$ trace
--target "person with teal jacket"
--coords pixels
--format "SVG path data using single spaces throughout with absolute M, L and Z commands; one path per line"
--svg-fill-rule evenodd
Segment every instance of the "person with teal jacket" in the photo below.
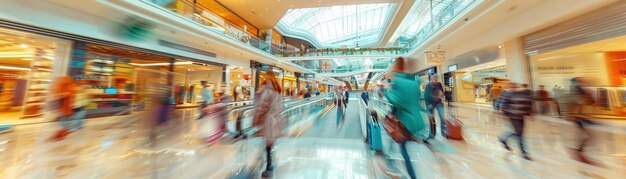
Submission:
M 392 82 L 391 90 L 382 89 L 389 103 L 393 105 L 394 110 L 391 111 L 408 131 L 410 133 L 416 138 L 423 139 L 427 136 L 424 130 L 426 125 L 425 125 L 424 120 L 421 114 L 422 108 L 421 110 L 420 99 L 421 95 L 419 82 L 415 81 L 415 76 L 411 74 L 407 74 L 404 69 L 405 59 L 399 56 L 395 63 L 395 78 Z M 402 156 L 403 156 L 407 170 L 411 178 L 416 178 L 414 170 L 406 148 L 406 142 L 400 143 Z

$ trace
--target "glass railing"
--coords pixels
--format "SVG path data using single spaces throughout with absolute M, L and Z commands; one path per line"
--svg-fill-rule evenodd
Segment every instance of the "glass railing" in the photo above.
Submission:
M 477 0 L 466 0 L 462 1 L 460 0 L 456 0 L 446 4 L 442 4 L 444 9 L 437 14 L 434 14 L 433 19 L 426 24 L 412 37 L 406 42 L 402 48 L 405 51 L 413 50 L 414 49 L 426 41 L 430 37 L 435 34 L 435 32 L 439 31 L 443 26 L 447 24 L 460 13 L 476 1 Z M 432 8 L 437 8 L 436 6 Z
M 307 57 L 330 56 L 369 56 L 378 55 L 382 56 L 383 55 L 387 56 L 400 55 L 404 54 L 408 52 L 406 49 L 398 48 L 362 48 L 358 49 L 348 48 L 331 48 L 327 49 L 308 49 L 304 51 L 284 53 L 285 57 Z
M 163 6 L 161 3 L 156 3 L 157 0 L 142 0 L 142 1 L 152 5 L 159 6 L 164 9 L 177 14 L 189 20 L 198 24 L 207 29 L 244 44 L 255 48 L 276 56 L 281 57 L 285 56 L 284 51 L 290 52 L 297 51 L 296 49 L 292 49 L 288 46 L 280 47 L 275 46 L 263 40 L 258 38 L 253 34 L 251 34 L 246 31 L 222 18 L 209 10 L 192 2 L 185 0 L 178 0 Z
M 403 47 L 381 48 L 360 48 L 362 49 L 346 48 L 308 49 L 303 51 L 290 46 L 276 46 L 263 40 L 220 17 L 220 16 L 201 6 L 195 4 L 186 0 L 178 0 L 166 5 L 162 5 L 162 3 L 157 3 L 158 0 L 141 0 L 147 3 L 160 7 L 168 11 L 175 13 L 212 31 L 239 42 L 278 57 L 309 57 L 332 56 L 361 56 L 384 55 L 403 55 L 408 53 L 421 44 L 455 17 L 476 0 L 472 0 L 468 3 L 467 1 L 454 1 L 446 5 L 442 11 L 433 17 L 437 20 L 430 21 L 405 43 Z

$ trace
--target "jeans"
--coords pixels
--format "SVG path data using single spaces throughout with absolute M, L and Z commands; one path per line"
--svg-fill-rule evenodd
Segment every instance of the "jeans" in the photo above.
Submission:
M 436 107 L 441 124 L 440 123 L 441 128 L 441 132 L 442 136 L 446 137 L 446 126 L 445 122 L 446 120 L 445 116 L 443 103 L 438 103 L 434 104 L 428 105 L 428 110 L 430 115 L 434 120 L 434 111 Z M 436 122 L 434 121 L 430 121 L 434 123 Z M 431 136 L 434 137 L 434 136 L 435 135 Z M 435 126 L 436 128 L 436 123 Z M 437 133 L 432 133 L 435 134 Z
M 338 107 L 337 110 L 337 127 L 339 127 L 341 123 L 344 116 L 344 109 L 340 107 Z
M 62 126 L 65 128 L 69 129 L 71 131 L 75 131 L 83 127 L 83 120 L 86 116 L 86 108 L 84 107 L 80 107 L 78 108 L 74 108 L 73 110 L 73 114 L 60 117 L 59 120 L 60 121 Z
M 401 149 L 401 153 L 405 161 L 405 165 L 407 169 L 409 176 L 413 179 L 417 178 L 416 177 L 415 172 L 406 147 L 406 142 L 400 144 Z
M 523 153 L 527 153 L 523 136 L 524 130 L 524 122 L 523 118 L 519 118 L 515 119 L 509 118 L 510 121 L 514 130 L 511 134 L 511 132 L 505 133 L 505 135 L 500 139 L 506 142 L 509 138 L 514 137 L 518 138 L 520 149 Z

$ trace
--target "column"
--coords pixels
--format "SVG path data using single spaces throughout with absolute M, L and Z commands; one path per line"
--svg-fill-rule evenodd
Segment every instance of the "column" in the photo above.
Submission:
M 504 47 L 506 62 L 507 75 L 510 80 L 517 83 L 523 84 L 527 84 L 531 85 L 530 72 L 530 67 L 529 60 L 524 52 L 524 50 L 521 38 L 518 38 L 505 42 Z
M 225 68 L 224 66 L 223 79 L 223 83 L 225 83 L 225 87 L 224 92 L 225 95 L 231 95 L 233 94 L 232 91 L 230 91 L 233 86 L 232 83 L 231 78 L 230 67 L 226 66 Z M 234 99 L 234 95 L 233 98 L 231 99 Z

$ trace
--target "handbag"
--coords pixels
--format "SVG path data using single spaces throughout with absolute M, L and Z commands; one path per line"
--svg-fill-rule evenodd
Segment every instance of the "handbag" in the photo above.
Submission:
M 385 120 L 383 120 L 383 126 L 389 135 L 395 142 L 399 143 L 403 143 L 407 141 L 407 139 L 402 130 L 403 127 L 399 120 L 397 119 L 395 115 L 391 114 L 387 114 L 385 117 Z
M 404 126 L 397 118 L 393 113 L 394 110 L 395 112 L 395 108 L 393 108 L 391 112 L 387 113 L 386 117 L 385 115 L 385 120 L 383 120 L 383 126 L 389 135 L 395 142 L 400 143 L 404 143 L 410 140 L 417 140 L 415 137 L 410 134 Z

